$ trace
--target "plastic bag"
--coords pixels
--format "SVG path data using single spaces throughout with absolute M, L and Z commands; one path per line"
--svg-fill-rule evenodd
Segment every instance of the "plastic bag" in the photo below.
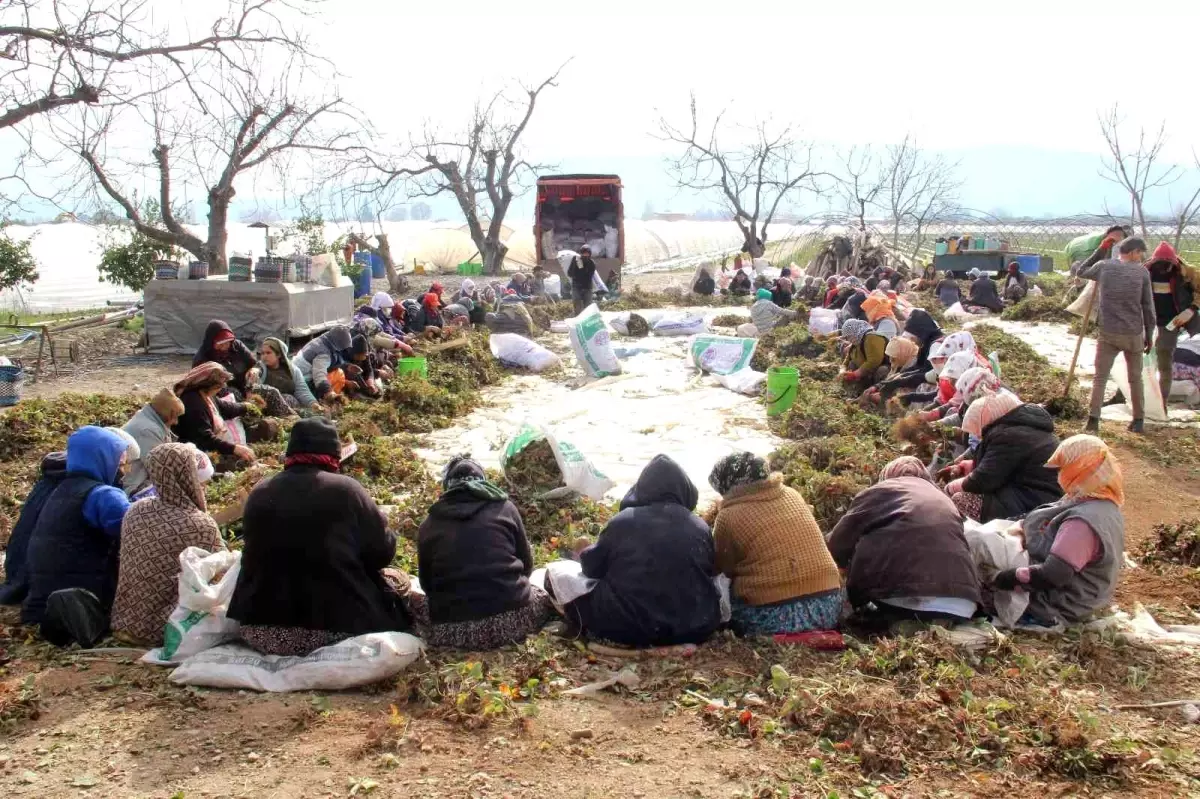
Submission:
M 597 469 L 578 449 L 568 442 L 558 440 L 548 428 L 526 422 L 507 443 L 501 459 L 501 468 L 505 470 L 510 460 L 527 446 L 535 441 L 545 439 L 549 444 L 563 478 L 564 485 L 545 493 L 542 498 L 551 499 L 579 494 L 598 501 L 616 484 Z
M 538 344 L 520 335 L 508 333 L 498 333 L 490 336 L 489 346 L 493 356 L 503 363 L 537 372 L 562 364 L 559 356 Z
M 1158 381 L 1155 355 L 1142 354 L 1142 369 L 1140 377 L 1143 387 L 1143 410 L 1145 419 L 1160 422 L 1168 421 L 1168 415 L 1163 403 Z M 1119 354 L 1113 366 L 1111 376 L 1127 399 L 1131 397 L 1130 380 L 1123 357 Z M 1127 400 L 1127 406 L 1132 410 Z
M 608 329 L 596 305 L 592 303 L 578 316 L 567 320 L 570 340 L 579 363 L 590 376 L 603 377 L 621 373 L 621 366 L 612 348 Z
M 652 332 L 658 336 L 670 336 L 695 335 L 705 332 L 705 323 L 703 315 L 683 312 L 665 314 L 659 321 L 651 325 Z
M 749 365 L 757 345 L 757 339 L 708 335 L 694 337 L 689 346 L 689 363 L 701 371 L 722 375 L 728 375 L 746 369 Z
M 838 320 L 838 311 L 833 309 L 815 308 L 810 311 L 808 328 L 811 335 L 815 336 L 832 334 L 838 331 L 840 327 Z
M 1007 520 L 993 520 L 984 526 L 968 518 L 964 525 L 964 533 L 973 558 L 980 572 L 980 579 L 985 585 L 991 583 L 998 572 L 1029 565 L 1029 557 L 1021 539 L 1006 533 L 1014 522 Z M 1014 627 L 1029 605 L 1029 594 L 1023 590 L 1007 591 L 996 590 L 993 596 L 993 602 L 996 612 L 996 619 L 1002 627 Z
M 944 315 L 946 319 L 961 321 L 967 321 L 975 318 L 975 315 L 965 310 L 961 302 L 956 302 L 945 311 Z
M 748 323 L 737 326 L 736 332 L 739 337 L 750 338 L 758 338 L 758 328 L 752 323 Z
M 546 276 L 543 282 L 543 288 L 545 293 L 550 297 L 556 299 L 561 299 L 562 295 L 562 286 L 560 276 L 556 274 Z
M 1084 234 L 1071 240 L 1064 248 L 1068 263 L 1073 264 L 1078 261 L 1086 259 L 1093 254 L 1105 237 L 1105 233 Z
M 180 552 L 179 598 L 177 607 L 168 618 L 164 632 L 164 643 L 161 648 L 152 650 L 143 657 L 143 662 L 156 663 L 179 662 L 191 656 L 236 638 L 240 627 L 237 621 L 227 618 L 226 613 L 236 585 L 240 568 L 241 551 L 220 551 L 212 553 L 197 547 L 189 547 Z
M 757 397 L 761 394 L 766 378 L 766 372 L 759 372 L 749 368 L 744 369 L 727 375 L 716 375 L 717 381 L 723 386 L 740 394 Z
M 319 649 L 304 657 L 291 657 L 264 655 L 244 646 L 229 644 L 217 647 L 189 658 L 171 673 L 170 678 L 175 684 L 279 692 L 347 689 L 372 684 L 396 675 L 419 657 L 424 647 L 421 640 L 407 633 L 395 632 L 379 632 L 362 635 Z
M 1096 281 L 1088 280 L 1083 290 L 1077 298 L 1070 304 L 1066 307 L 1066 311 L 1078 317 L 1083 317 L 1088 306 L 1090 299 L 1098 290 Z M 1090 322 L 1095 322 L 1098 317 L 1099 302 L 1097 296 L 1097 301 L 1092 302 L 1092 308 L 1088 320 Z

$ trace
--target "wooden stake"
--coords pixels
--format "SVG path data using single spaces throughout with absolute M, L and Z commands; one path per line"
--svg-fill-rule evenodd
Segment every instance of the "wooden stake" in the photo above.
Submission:
M 1082 319 L 1080 332 L 1068 372 L 1066 382 L 1064 389 L 1064 397 L 1069 396 L 1073 381 L 1078 359 L 1080 352 L 1082 343 L 1086 334 L 1096 296 L 1099 291 L 1098 285 L 1093 283 L 1093 290 L 1086 305 L 1085 311 Z

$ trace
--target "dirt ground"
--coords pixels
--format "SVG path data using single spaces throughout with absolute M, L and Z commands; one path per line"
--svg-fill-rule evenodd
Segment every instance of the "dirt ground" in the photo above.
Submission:
M 640 691 L 588 700 L 554 697 L 538 700 L 535 718 L 474 729 L 420 712 L 395 681 L 364 691 L 333 694 L 260 695 L 247 692 L 180 688 L 169 683 L 166 670 L 99 653 L 58 653 L 21 635 L 13 609 L 0 609 L 0 795 L 19 797 L 306 797 L 329 796 L 461 797 L 772 797 L 1005 796 L 1035 792 L 1050 796 L 1181 796 L 1188 792 L 1175 784 L 1133 777 L 1116 787 L 1010 768 L 982 768 L 955 773 L 932 762 L 895 783 L 864 776 L 847 792 L 857 765 L 850 761 L 837 781 L 824 772 L 826 753 L 773 740 L 723 735 L 681 702 L 687 691 Z M 64 392 L 149 393 L 177 378 L 190 365 L 187 358 L 131 359 L 133 334 L 110 332 L 86 342 L 91 355 L 64 374 L 27 386 L 28 396 L 53 396 Z M 1134 552 L 1156 524 L 1200 516 L 1200 476 L 1163 467 L 1118 444 L 1126 479 L 1127 551 Z M 1152 660 L 1144 667 L 1133 652 L 1114 656 L 1115 681 L 1102 688 L 1090 673 L 1069 694 L 1090 708 L 1117 698 L 1140 702 L 1198 695 L 1200 675 L 1195 659 Z M 1200 616 L 1200 570 L 1175 567 L 1126 569 L 1116 599 L 1125 610 L 1144 604 L 1161 620 L 1196 624 Z M 706 656 L 673 665 L 672 684 L 702 691 L 725 680 L 758 678 L 772 663 L 763 656 L 744 653 L 737 659 Z M 1159 752 L 1144 768 L 1161 769 L 1166 752 L 1183 752 L 1174 741 L 1190 734 L 1177 715 L 1126 717 L 1131 740 Z M 622 667 L 622 662 L 578 655 L 562 673 L 570 686 L 598 679 Z M 682 275 L 654 274 L 635 280 L 648 289 L 660 289 Z M 820 669 L 836 671 L 839 654 L 811 654 Z M 1084 672 L 1093 662 L 1086 653 L 1076 653 Z

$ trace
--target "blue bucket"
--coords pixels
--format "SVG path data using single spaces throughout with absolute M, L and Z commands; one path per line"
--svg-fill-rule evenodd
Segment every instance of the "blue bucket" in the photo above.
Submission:
M 385 265 L 381 257 L 373 253 L 370 253 L 370 263 L 372 275 L 374 279 L 385 279 L 387 276 Z
M 0 366 L 0 407 L 9 407 L 15 405 L 21 399 L 24 377 L 24 372 L 21 366 L 13 365 L 11 366 Z
M 354 297 L 357 298 L 367 296 L 372 293 L 372 270 L 369 268 L 364 268 L 355 281 Z
M 1041 257 L 1035 254 L 1033 255 L 1018 255 L 1014 258 L 1018 262 L 1020 272 L 1028 274 L 1038 274 L 1040 270 Z

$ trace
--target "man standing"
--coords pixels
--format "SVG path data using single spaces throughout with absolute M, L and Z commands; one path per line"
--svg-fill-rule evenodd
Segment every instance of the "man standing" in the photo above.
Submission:
M 593 282 L 596 272 L 596 266 L 589 247 L 585 246 L 580 249 L 578 257 L 573 260 L 568 270 L 568 276 L 572 285 L 572 298 L 574 306 L 574 312 L 577 317 L 590 303 L 594 292 L 593 287 Z
M 1160 389 L 1165 409 L 1172 385 L 1173 359 L 1181 329 L 1192 335 L 1200 334 L 1200 314 L 1196 313 L 1200 305 L 1200 271 L 1183 263 L 1172 246 L 1166 242 L 1160 242 L 1146 266 L 1150 276 L 1157 324 L 1156 350 Z
M 1123 239 L 1118 246 L 1118 259 L 1101 260 L 1079 271 L 1079 277 L 1096 281 L 1099 294 L 1099 329 L 1089 418 L 1086 430 L 1091 433 L 1098 432 L 1105 387 L 1117 354 L 1124 355 L 1129 380 L 1133 418 L 1128 430 L 1137 433 L 1144 433 L 1144 388 L 1142 378 L 1142 355 L 1151 350 L 1155 325 L 1155 312 L 1149 271 L 1142 266 L 1146 253 L 1146 244 L 1140 237 Z

